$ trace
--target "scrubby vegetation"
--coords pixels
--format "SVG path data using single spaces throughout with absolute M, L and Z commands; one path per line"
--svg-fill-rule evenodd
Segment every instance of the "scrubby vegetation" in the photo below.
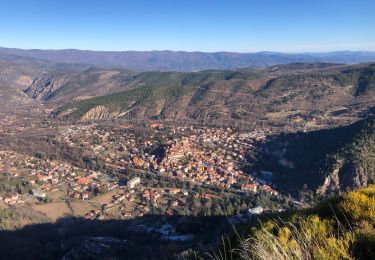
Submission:
M 208 254 L 215 259 L 262 259 L 267 260 L 280 259 L 375 259 L 375 185 L 370 185 L 369 187 L 357 190 L 323 203 L 314 208 L 281 215 L 276 215 L 260 221 L 256 225 L 249 228 L 245 227 L 239 231 L 231 241 L 225 243 L 220 252 Z
M 350 181 L 353 186 L 367 185 L 368 180 L 375 179 L 375 149 L 375 120 L 370 118 L 368 119 L 346 127 L 318 131 L 302 135 L 296 138 L 289 150 L 287 157 L 296 163 L 298 171 L 310 173 L 312 185 L 316 178 L 325 178 L 327 174 L 332 172 L 337 168 L 342 172 L 346 171 L 348 176 L 351 170 L 353 176 L 353 180 L 344 180 L 344 176 L 342 176 L 343 186 L 350 186 Z M 361 180 L 357 183 L 353 183 L 354 178 L 355 173 L 359 175 Z M 304 156 L 299 155 L 304 154 Z
M 46 216 L 39 212 L 35 211 L 29 207 L 23 206 L 25 207 L 20 207 L 8 209 L 0 209 L 0 231 L 6 231 L 4 230 L 13 231 L 31 224 L 46 223 L 50 221 Z
M 371 100 L 373 96 L 374 85 L 375 65 L 362 65 L 339 67 L 323 66 L 316 70 L 312 64 L 312 68 L 304 70 L 294 70 L 288 67 L 280 66 L 286 73 L 281 73 L 271 68 L 259 69 L 247 69 L 230 71 L 226 70 L 210 70 L 190 73 L 174 72 L 147 72 L 131 75 L 121 79 L 117 78 L 118 87 L 110 92 L 99 95 L 95 92 L 97 88 L 85 83 L 80 89 L 91 89 L 92 95 L 84 96 L 84 100 L 71 98 L 72 103 L 64 103 L 55 114 L 60 118 L 92 120 L 118 118 L 145 120 L 145 119 L 192 120 L 208 123 L 213 121 L 250 123 L 256 121 L 266 122 L 278 127 L 290 124 L 302 126 L 307 122 L 311 126 L 338 125 L 331 116 L 332 111 L 340 111 L 351 116 L 358 114 L 361 107 L 368 108 L 371 102 L 359 103 L 364 99 Z M 305 116 L 306 122 L 294 122 L 289 116 L 299 114 Z M 67 91 L 73 96 L 78 93 L 72 88 L 64 87 L 58 92 Z M 342 117 L 343 123 L 349 123 L 351 117 Z
M 148 110 L 153 110 L 161 104 L 168 107 L 168 111 L 179 107 L 184 107 L 188 105 L 180 100 L 185 96 L 192 97 L 191 102 L 196 102 L 197 95 L 201 96 L 205 94 L 205 89 L 210 87 L 212 84 L 223 85 L 229 84 L 231 88 L 243 85 L 250 80 L 255 80 L 263 78 L 264 76 L 248 72 L 226 71 L 217 71 L 211 70 L 191 73 L 171 72 L 146 72 L 136 75 L 129 84 L 130 89 L 117 93 L 86 100 L 73 104 L 64 105 L 59 112 L 75 107 L 76 111 L 69 116 L 78 118 L 94 107 L 101 105 L 107 107 L 111 113 L 117 113 L 128 112 L 132 115 L 137 114 L 137 110 L 143 110 L 140 108 L 148 108 Z M 158 117 L 166 117 L 162 111 Z M 152 117 L 154 113 L 149 113 L 145 116 Z
M 366 94 L 375 89 L 375 64 L 370 65 L 370 66 L 353 70 L 346 70 L 339 74 L 334 74 L 333 78 L 343 85 L 352 85 L 352 93 L 357 96 Z

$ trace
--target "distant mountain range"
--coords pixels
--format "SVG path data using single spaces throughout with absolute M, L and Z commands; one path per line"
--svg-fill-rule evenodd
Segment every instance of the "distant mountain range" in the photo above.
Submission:
M 353 51 L 342 51 L 322 53 L 298 53 L 294 54 L 274 52 L 241 53 L 225 52 L 221 52 L 209 53 L 205 52 L 163 51 L 95 51 L 68 49 L 62 50 L 37 50 L 39 49 L 26 50 L 10 48 L 0 48 L 0 59 L 16 60 L 21 57 L 26 58 L 35 58 L 55 63 L 70 63 L 91 65 L 106 66 L 125 68 L 137 71 L 180 71 L 187 72 L 211 69 L 233 69 L 247 67 L 251 67 L 270 66 L 278 64 L 286 64 L 300 62 L 317 62 L 340 63 L 353 64 L 358 63 L 375 62 L 375 52 Z

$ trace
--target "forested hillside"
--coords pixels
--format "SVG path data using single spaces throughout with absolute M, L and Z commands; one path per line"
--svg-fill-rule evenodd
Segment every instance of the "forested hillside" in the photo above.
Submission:
M 373 81 L 375 73 L 374 65 L 343 66 L 329 65 L 309 66 L 303 74 L 299 69 L 302 65 L 295 66 L 285 65 L 287 71 L 293 70 L 297 73 L 287 73 L 281 76 L 277 72 L 249 70 L 229 71 L 204 71 L 193 73 L 167 72 L 147 72 L 136 75 L 124 84 L 125 91 L 69 104 L 62 106 L 58 112 L 60 117 L 80 119 L 100 119 L 121 118 L 182 120 L 186 119 L 199 120 L 204 122 L 215 120 L 234 120 L 248 122 L 259 120 L 280 122 L 294 119 L 300 115 L 312 124 L 326 124 L 326 120 L 333 120 L 338 111 L 345 114 L 349 122 L 351 117 L 357 117 L 372 106 L 374 98 L 374 92 Z
M 317 199 L 317 195 L 330 195 L 340 193 L 354 188 L 363 187 L 375 181 L 375 118 L 369 118 L 348 126 L 303 133 L 282 134 L 268 141 L 264 146 L 268 148 L 267 151 L 260 152 L 260 155 L 254 159 L 254 164 L 260 169 L 266 169 L 274 172 L 274 178 L 273 182 L 279 187 L 287 191 L 295 194 L 299 193 L 300 198 L 304 200 L 313 198 Z M 281 159 L 293 163 L 288 166 L 280 164 Z

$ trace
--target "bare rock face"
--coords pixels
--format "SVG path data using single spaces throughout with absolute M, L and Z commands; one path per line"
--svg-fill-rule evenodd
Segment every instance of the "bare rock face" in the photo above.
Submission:
M 31 84 L 24 92 L 28 95 L 34 99 L 39 100 L 46 100 L 52 96 L 56 90 L 57 90 L 63 86 L 69 81 L 71 77 L 69 74 L 55 75 L 56 76 L 45 74 L 47 75 L 44 75 L 39 78 L 35 78 L 32 82 Z
M 99 120 L 108 119 L 114 116 L 112 115 L 111 115 L 109 110 L 107 107 L 103 106 L 97 106 L 91 109 L 86 113 L 82 116 L 81 120 L 85 121 L 94 120 Z
M 353 190 L 351 189 L 367 186 L 368 180 L 368 176 L 363 171 L 363 169 L 357 167 L 351 163 L 346 163 L 340 160 L 331 173 L 325 179 L 324 183 L 320 186 L 318 190 L 318 194 L 322 195 L 326 195 L 332 192 L 337 193 L 341 193 L 347 190 Z

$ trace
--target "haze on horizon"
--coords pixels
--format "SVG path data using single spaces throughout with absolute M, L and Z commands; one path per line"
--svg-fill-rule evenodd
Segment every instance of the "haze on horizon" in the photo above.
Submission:
M 2 3 L 0 14 L 0 30 L 3 36 L 0 40 L 0 47 L 28 49 L 72 49 L 114 51 L 124 51 L 131 50 L 140 51 L 161 50 L 217 52 L 221 51 L 234 52 L 254 52 L 265 51 L 294 53 L 309 52 L 323 52 L 349 50 L 354 51 L 375 51 L 375 34 L 373 27 L 375 20 L 373 13 L 375 2 L 370 0 L 299 1 L 295 0 L 279 1 L 275 0 L 263 1 L 258 0 L 250 1 L 239 0 L 234 3 L 225 0 L 213 1 L 203 1 L 193 0 L 188 2 L 167 0 L 155 1 L 86 0 L 76 1 L 72 0 L 60 1 L 36 0 L 13 0 Z

